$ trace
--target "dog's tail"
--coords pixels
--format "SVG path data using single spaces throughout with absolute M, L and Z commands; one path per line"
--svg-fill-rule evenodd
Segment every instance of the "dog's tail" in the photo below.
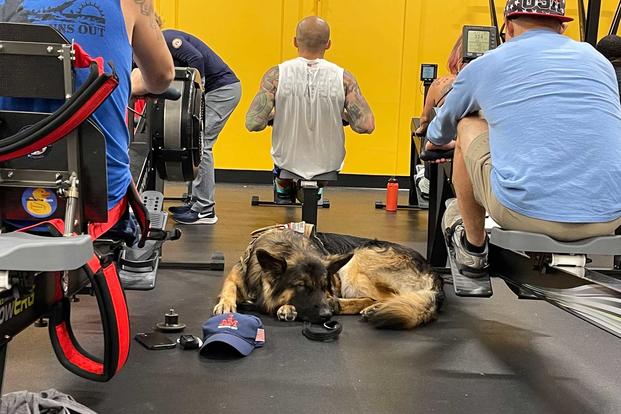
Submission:
M 377 328 L 392 329 L 412 329 L 418 326 L 431 322 L 437 318 L 439 292 L 434 289 L 422 289 L 424 290 L 411 291 L 396 295 L 387 300 L 379 302 L 370 311 L 363 315 L 363 319 Z

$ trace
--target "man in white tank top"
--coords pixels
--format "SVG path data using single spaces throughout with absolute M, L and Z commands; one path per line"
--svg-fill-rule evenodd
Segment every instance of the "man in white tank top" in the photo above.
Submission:
M 298 24 L 294 44 L 298 49 L 299 57 L 285 62 L 270 69 L 263 77 L 260 89 L 247 113 L 246 126 L 249 131 L 263 131 L 273 119 L 272 147 L 271 151 L 276 175 L 281 168 L 307 179 L 326 173 L 341 170 L 345 154 L 343 122 L 347 122 L 356 133 L 369 134 L 375 129 L 373 114 L 352 74 L 336 65 L 323 59 L 326 51 L 331 45 L 329 26 L 323 19 L 313 16 L 304 19 Z M 289 194 L 284 194 L 289 186 L 289 182 L 275 178 L 276 191 L 287 201 L 292 201 Z

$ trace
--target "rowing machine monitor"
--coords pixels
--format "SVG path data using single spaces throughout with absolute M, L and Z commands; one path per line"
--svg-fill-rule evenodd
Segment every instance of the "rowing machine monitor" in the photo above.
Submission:
M 490 50 L 494 49 L 498 46 L 497 29 L 491 26 L 464 26 L 463 31 L 463 53 L 462 57 L 464 62 L 469 62 L 481 56 Z
M 438 65 L 436 64 L 422 64 L 421 67 L 421 76 L 420 80 L 424 83 L 427 84 L 431 84 L 436 78 L 437 80 L 438 72 Z

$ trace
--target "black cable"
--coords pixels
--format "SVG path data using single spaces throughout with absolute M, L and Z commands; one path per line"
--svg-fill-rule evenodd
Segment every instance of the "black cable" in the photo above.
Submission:
M 28 128 L 13 135 L 0 140 L 0 154 L 5 154 L 13 152 L 38 141 L 64 124 L 76 112 L 81 109 L 86 102 L 93 96 L 108 79 L 115 75 L 105 75 L 99 76 L 98 69 L 96 64 L 91 64 L 89 77 L 73 96 L 62 105 L 59 109 L 49 116 Z

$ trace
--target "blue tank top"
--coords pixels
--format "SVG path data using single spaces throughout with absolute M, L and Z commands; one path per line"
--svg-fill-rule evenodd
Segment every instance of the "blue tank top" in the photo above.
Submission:
M 128 150 L 129 144 L 129 136 L 125 122 L 126 110 L 130 93 L 130 78 L 132 59 L 132 50 L 127 33 L 120 0 L 95 1 L 81 0 L 0 0 L 0 21 L 27 23 L 53 26 L 69 40 L 74 40 L 79 44 L 93 57 L 102 56 L 106 62 L 111 62 L 119 78 L 119 86 L 94 114 L 94 119 L 105 135 L 107 146 L 108 208 L 114 207 L 124 196 L 131 181 Z M 53 112 L 61 103 L 51 100 L 13 99 L 0 99 L 0 108 L 11 110 L 31 110 L 45 112 Z M 76 71 L 76 88 L 88 77 L 88 70 L 81 69 Z M 45 74 L 41 74 L 43 82 Z

